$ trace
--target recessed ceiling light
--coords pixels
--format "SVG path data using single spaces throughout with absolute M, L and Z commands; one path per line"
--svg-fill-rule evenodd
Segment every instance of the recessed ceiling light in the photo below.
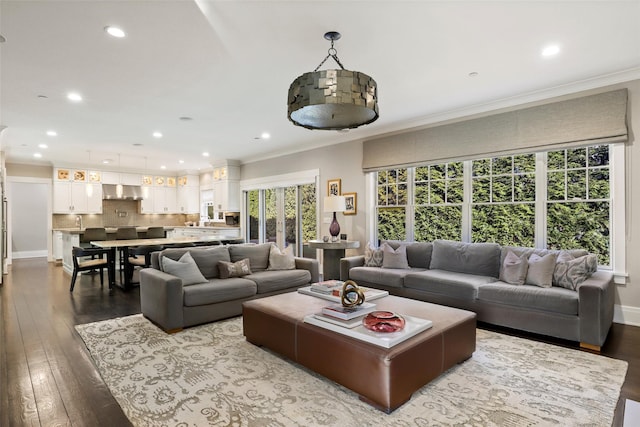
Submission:
M 194 120 L 190 117 L 186 116 L 181 116 L 183 117 L 179 117 L 179 120 L 184 121 L 189 121 Z
M 125 37 L 125 33 L 121 28 L 113 26 L 108 26 L 103 29 L 111 36 L 118 38 L 122 38 Z
M 541 54 L 545 57 L 548 57 L 556 55 L 560 52 L 560 47 L 557 45 L 551 45 L 544 47 Z
M 203 151 L 202 156 L 207 157 L 209 157 L 209 153 L 208 152 L 204 152 Z
M 131 145 L 138 147 L 140 147 L 144 145 L 145 144 L 139 143 L 134 143 Z
M 158 138 L 162 138 L 163 134 L 160 132 L 156 131 L 152 133 L 153 137 Z
M 165 165 L 161 165 L 160 168 L 160 169 L 164 169 L 162 170 L 166 169 L 166 166 Z
M 82 101 L 82 97 L 79 93 L 73 92 L 71 92 L 67 94 L 67 98 L 72 101 L 77 102 L 78 102 Z
M 178 163 L 180 164 L 184 164 L 184 160 L 179 160 Z
M 104 164 L 108 164 L 112 162 L 112 160 L 110 159 L 105 159 L 101 162 Z
M 40 94 L 41 95 L 37 95 L 37 98 L 43 99 L 47 99 L 48 97 L 48 96 Z
M 37 152 L 33 154 L 33 157 L 37 158 L 41 158 L 42 156 L 42 154 Z
M 6 38 L 4 36 L 0 35 L 0 43 L 2 43 L 6 42 Z
M 471 72 L 467 75 L 470 77 L 475 77 L 479 75 L 479 73 L 477 72 Z
M 57 132 L 53 130 L 48 130 L 46 133 L 47 135 L 52 137 L 57 136 Z
M 261 134 L 261 138 L 264 139 L 268 139 L 270 138 L 270 134 L 266 132 L 264 132 Z
M 38 145 L 38 147 L 44 149 L 48 148 L 47 144 L 42 143 Z

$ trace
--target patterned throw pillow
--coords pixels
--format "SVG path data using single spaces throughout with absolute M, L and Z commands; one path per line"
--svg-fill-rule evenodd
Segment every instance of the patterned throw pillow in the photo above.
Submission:
M 246 258 L 233 263 L 224 261 L 219 261 L 218 265 L 220 274 L 220 278 L 224 279 L 234 277 L 240 277 L 251 274 L 250 263 L 249 258 Z
M 381 267 L 383 264 L 383 252 L 382 248 L 376 249 L 369 241 L 365 249 L 364 258 L 364 266 L 369 267 Z
M 500 280 L 507 283 L 517 285 L 523 285 L 527 276 L 528 264 L 526 255 L 518 256 L 510 250 L 506 255 L 504 259 L 500 273 Z
M 529 256 L 528 263 L 528 271 L 526 277 L 525 283 L 529 285 L 533 285 L 541 287 L 548 288 L 552 286 L 553 275 L 556 264 L 556 255 L 553 253 L 549 253 L 543 256 L 540 256 L 534 253 Z
M 161 257 L 161 263 L 163 271 L 167 273 L 182 279 L 183 286 L 199 283 L 206 283 L 207 279 L 202 274 L 193 258 L 189 252 L 185 252 L 177 261 L 167 257 Z
M 594 253 L 575 258 L 568 251 L 562 251 L 558 257 L 553 276 L 553 285 L 569 289 L 574 290 L 597 270 L 597 257 Z
M 406 245 L 401 245 L 395 250 L 388 244 L 384 243 L 381 247 L 383 254 L 383 261 L 382 266 L 383 268 L 398 269 L 407 269 L 409 268 L 407 256 L 406 251 Z
M 267 270 L 291 270 L 296 268 L 292 245 L 287 246 L 282 252 L 275 244 L 270 248 L 269 261 L 269 265 Z

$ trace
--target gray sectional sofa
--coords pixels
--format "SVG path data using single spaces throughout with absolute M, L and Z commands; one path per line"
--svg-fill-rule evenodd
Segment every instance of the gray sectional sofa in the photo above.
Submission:
M 151 259 L 152 267 L 140 271 L 140 288 L 141 310 L 144 316 L 168 332 L 175 332 L 187 327 L 239 315 L 242 313 L 242 302 L 252 299 L 292 291 L 307 284 L 319 281 L 319 265 L 317 260 L 311 259 L 290 257 L 290 263 L 275 262 L 271 243 L 264 244 L 246 244 L 210 247 L 169 249 L 152 253 Z M 198 269 L 187 270 L 194 262 Z M 168 269 L 176 274 L 168 274 Z M 186 260 L 182 263 L 177 261 Z
M 397 250 L 401 245 L 406 247 L 406 265 L 398 264 L 394 254 L 389 255 L 391 266 L 365 266 L 365 255 L 341 259 L 341 280 L 351 279 L 360 285 L 388 290 L 392 294 L 474 311 L 479 321 L 579 342 L 581 346 L 596 350 L 604 343 L 613 320 L 614 292 L 613 273 L 597 270 L 597 259 L 583 250 L 556 251 L 517 247 L 504 247 L 491 243 L 466 243 L 438 240 L 429 243 L 388 241 L 389 248 Z M 546 255 L 553 260 L 551 266 L 553 278 L 542 286 L 527 283 L 537 283 L 538 278 L 515 279 L 507 274 L 513 272 L 520 260 L 521 264 L 540 260 Z M 578 275 L 583 274 L 584 281 L 566 284 L 567 265 L 574 265 Z M 585 264 L 557 262 L 573 258 L 596 262 L 591 271 L 585 272 Z M 367 263 L 374 265 L 386 256 L 371 257 L 368 252 Z

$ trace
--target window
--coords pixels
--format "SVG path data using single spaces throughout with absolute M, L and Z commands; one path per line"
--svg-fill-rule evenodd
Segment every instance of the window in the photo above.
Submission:
M 476 242 L 495 242 L 502 245 L 525 246 L 531 247 L 535 245 L 535 181 L 536 159 L 534 153 L 525 155 L 505 156 L 472 161 L 472 174 L 471 241 Z
M 378 240 L 389 239 L 428 241 L 443 239 L 479 242 L 494 242 L 505 245 L 566 249 L 579 248 L 598 254 L 600 266 L 612 268 L 616 273 L 624 274 L 624 144 L 611 144 L 533 153 L 528 153 L 381 171 L 376 173 L 377 190 L 375 232 Z M 616 200 L 620 200 L 621 209 L 616 209 Z
M 560 249 L 582 248 L 599 255 L 599 265 L 610 265 L 610 189 L 609 146 L 595 146 L 591 147 L 555 151 L 547 153 L 547 242 L 549 248 Z
M 463 162 L 454 162 L 415 168 L 414 177 L 414 241 L 432 241 L 436 239 L 460 240 L 462 236 L 463 171 Z

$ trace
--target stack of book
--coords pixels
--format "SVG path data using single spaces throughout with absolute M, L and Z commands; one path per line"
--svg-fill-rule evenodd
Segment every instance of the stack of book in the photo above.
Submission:
M 376 306 L 375 304 L 365 302 L 361 305 L 354 307 L 345 307 L 340 304 L 334 304 L 324 307 L 323 308 L 321 313 L 314 315 L 317 319 L 350 329 L 354 328 L 362 324 L 362 319 L 369 313 L 375 310 Z
M 344 283 L 343 281 L 337 280 L 328 280 L 311 284 L 310 290 L 317 293 L 328 295 L 340 296 Z

